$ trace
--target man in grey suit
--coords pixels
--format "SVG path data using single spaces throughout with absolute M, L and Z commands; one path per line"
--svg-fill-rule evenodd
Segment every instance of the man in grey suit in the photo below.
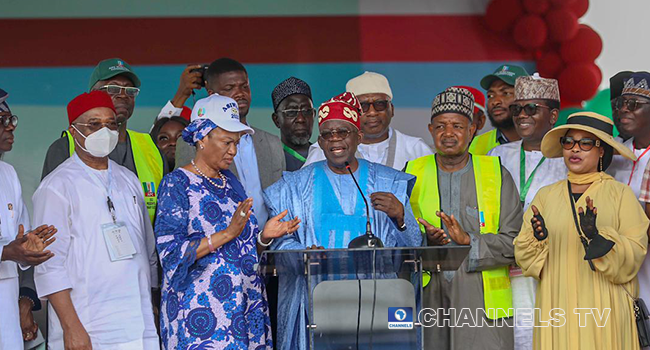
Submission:
M 282 144 L 279 138 L 262 130 L 252 127 L 256 132 L 252 135 L 246 135 L 242 137 L 238 146 L 238 152 L 230 169 L 242 183 L 248 196 L 253 198 L 253 207 L 260 227 L 263 227 L 268 218 L 268 212 L 263 199 L 262 190 L 280 179 L 286 167 Z M 204 76 L 206 88 L 209 94 L 217 94 L 234 99 L 238 104 L 241 122 L 247 124 L 246 117 L 250 108 L 251 94 L 247 72 L 244 66 L 237 61 L 229 58 L 220 58 L 210 64 Z M 194 147 L 179 139 L 176 150 L 176 167 L 187 165 L 197 152 Z

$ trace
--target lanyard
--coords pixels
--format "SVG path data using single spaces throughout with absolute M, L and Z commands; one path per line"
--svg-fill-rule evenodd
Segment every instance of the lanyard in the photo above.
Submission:
M 523 141 L 520 150 L 520 202 L 524 203 L 536 172 L 540 166 L 545 160 L 547 158 L 542 157 L 534 169 L 531 173 L 528 179 L 526 179 L 526 173 L 525 166 L 526 162 L 525 153 L 523 146 Z
M 304 157 L 296 151 L 284 144 L 283 145 L 283 150 L 290 154 L 297 159 L 302 162 L 306 162 L 306 158 Z
M 97 175 L 89 170 L 87 165 L 82 162 L 79 157 L 75 153 L 74 159 L 82 168 L 95 184 L 106 189 L 107 202 L 107 206 L 112 217 L 113 223 L 116 223 L 116 215 L 115 208 L 113 202 L 110 197 L 112 190 L 112 168 L 110 160 L 108 163 L 108 185 L 105 185 Z
M 630 186 L 634 173 L 636 166 L 638 162 L 650 149 L 650 144 L 642 153 L 637 159 L 636 161 L 633 161 L 633 165 L 630 176 L 628 182 L 628 186 Z M 633 148 L 634 149 L 635 149 L 634 145 Z

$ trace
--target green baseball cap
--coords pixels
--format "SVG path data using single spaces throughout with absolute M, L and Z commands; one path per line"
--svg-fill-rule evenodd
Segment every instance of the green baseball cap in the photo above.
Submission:
M 93 71 L 90 78 L 89 85 L 89 92 L 98 81 L 108 79 L 118 75 L 124 75 L 132 81 L 135 87 L 140 87 L 141 82 L 128 63 L 119 58 L 111 58 L 99 62 Z
M 506 84 L 514 86 L 517 77 L 524 76 L 529 76 L 528 72 L 522 67 L 514 65 L 503 65 L 498 68 L 491 74 L 486 76 L 481 79 L 480 84 L 483 89 L 488 90 L 493 82 L 498 79 L 499 79 L 506 83 Z

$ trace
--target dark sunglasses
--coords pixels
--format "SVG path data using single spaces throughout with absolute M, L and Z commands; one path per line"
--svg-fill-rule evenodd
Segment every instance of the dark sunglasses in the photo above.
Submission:
M 315 109 L 313 108 L 307 108 L 303 109 L 287 109 L 280 111 L 286 118 L 292 119 L 297 118 L 299 112 L 300 113 L 301 113 L 303 117 L 314 117 L 315 115 Z
M 16 127 L 18 122 L 18 117 L 15 115 L 6 115 L 8 116 L 4 116 L 0 117 L 1 125 L 5 128 L 6 128 L 10 125 L 12 125 L 14 127 Z
M 351 130 L 347 129 L 335 129 L 333 130 L 327 130 L 320 133 L 320 137 L 328 141 L 332 140 L 335 137 L 342 139 L 344 139 L 348 137 L 352 132 Z
M 615 100 L 613 104 L 613 108 L 616 110 L 620 110 L 623 106 L 626 106 L 627 110 L 632 112 L 642 107 L 642 105 L 650 103 L 650 102 L 646 102 L 634 99 L 624 99 L 620 97 Z
M 386 110 L 388 106 L 389 102 L 388 100 L 376 100 L 378 101 L 370 102 L 364 102 L 360 103 L 362 111 L 365 113 L 369 111 L 370 107 L 371 104 L 375 110 L 375 111 L 380 112 Z
M 545 108 L 550 109 L 550 107 L 544 105 L 533 103 L 529 103 L 522 106 L 518 104 L 511 104 L 509 107 L 509 111 L 511 116 L 516 116 L 520 115 L 521 111 L 523 110 L 527 116 L 532 116 L 536 114 L 538 108 Z
M 575 140 L 571 137 L 564 136 L 560 138 L 560 142 L 562 146 L 565 150 L 572 150 L 577 142 L 580 149 L 586 152 L 590 151 L 594 147 L 600 147 L 600 140 L 596 140 L 588 138 L 583 138 L 579 140 Z

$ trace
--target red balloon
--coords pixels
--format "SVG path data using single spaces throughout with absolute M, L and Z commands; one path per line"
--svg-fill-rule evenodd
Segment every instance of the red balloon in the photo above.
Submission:
M 593 67 L 594 63 L 580 63 L 567 66 L 560 74 L 558 78 L 558 82 L 560 90 L 561 99 L 568 101 L 583 101 L 588 100 L 593 97 L 596 93 L 600 84 L 600 80 L 596 71 Z
M 541 57 L 537 60 L 537 70 L 542 77 L 549 78 L 556 78 L 564 67 L 564 63 L 561 58 L 559 54 L 555 51 L 548 51 L 543 53 Z
M 600 35 L 587 25 L 581 24 L 575 37 L 562 43 L 560 50 L 560 54 L 563 60 L 568 63 L 585 62 L 593 62 L 601 53 L 603 45 Z
M 561 7 L 565 7 L 568 5 L 572 4 L 575 0 L 550 0 L 550 1 L 553 6 L 554 7 L 558 8 Z
M 496 32 L 503 32 L 511 28 L 515 22 L 523 13 L 523 9 L 519 0 L 492 0 L 487 7 L 485 17 L 486 24 L 489 29 Z
M 550 40 L 556 42 L 562 42 L 573 38 L 577 34 L 579 27 L 578 19 L 575 14 L 566 9 L 555 9 L 548 12 L 546 16 L 546 22 L 548 27 Z
M 560 109 L 573 108 L 582 108 L 582 101 L 570 101 L 566 100 L 566 102 L 562 97 L 560 105 Z
M 575 1 L 571 3 L 568 7 L 569 10 L 575 14 L 577 18 L 581 18 L 587 11 L 589 7 L 589 0 L 575 0 Z
M 533 14 L 541 14 L 539 15 L 546 13 L 550 7 L 548 0 L 523 0 L 523 6 L 526 12 Z
M 521 17 L 516 23 L 513 32 L 514 41 L 523 48 L 528 49 L 534 49 L 544 45 L 548 36 L 548 30 L 545 22 L 541 16 L 529 14 Z

